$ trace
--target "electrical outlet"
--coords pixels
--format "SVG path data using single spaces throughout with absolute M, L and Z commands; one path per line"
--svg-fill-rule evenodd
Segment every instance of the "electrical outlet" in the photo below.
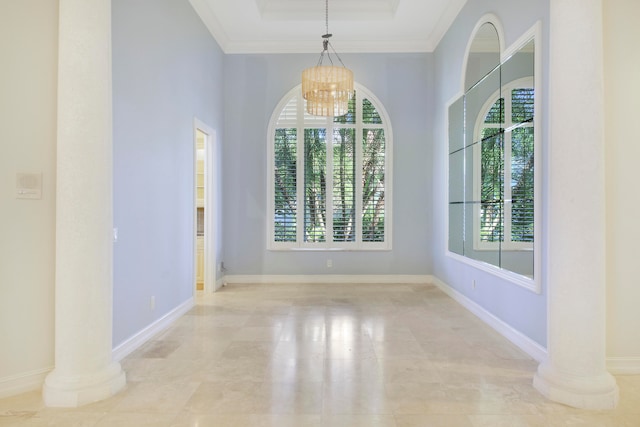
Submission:
M 472 281 L 472 289 L 475 290 L 476 288 L 476 281 L 474 278 Z
M 332 260 L 333 259 L 327 259 L 326 264 L 327 268 L 332 268 L 333 265 Z
M 151 296 L 150 301 L 150 310 L 153 311 L 155 310 L 156 303 L 155 298 L 155 296 Z

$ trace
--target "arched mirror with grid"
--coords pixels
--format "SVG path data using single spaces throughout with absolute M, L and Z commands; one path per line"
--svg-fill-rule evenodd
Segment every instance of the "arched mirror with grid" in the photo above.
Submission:
M 500 47 L 499 34 L 494 23 L 486 22 L 478 27 L 468 51 L 463 94 L 452 101 L 448 108 L 449 149 L 448 254 L 505 278 L 539 293 L 540 202 L 539 165 L 540 146 L 539 113 L 539 50 L 536 45 L 536 36 L 539 32 L 539 23 L 525 34 L 507 52 L 495 54 Z

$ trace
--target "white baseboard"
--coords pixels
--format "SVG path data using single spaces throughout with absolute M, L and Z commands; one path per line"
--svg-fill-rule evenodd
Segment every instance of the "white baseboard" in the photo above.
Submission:
M 191 298 L 182 304 L 144 329 L 113 349 L 112 356 L 114 361 L 118 362 L 145 343 L 154 336 L 168 327 L 176 320 L 190 310 L 194 305 L 194 299 Z M 3 378 L 0 378 L 0 399 L 24 393 L 41 389 L 44 383 L 46 377 L 53 369 L 53 367 L 48 367 Z
M 225 275 L 222 281 L 226 284 L 260 284 L 283 283 L 289 284 L 294 283 L 306 284 L 323 283 L 335 284 L 346 283 L 355 283 L 362 284 L 366 283 L 383 284 L 412 284 L 429 283 L 432 277 L 428 275 L 339 275 L 322 274 L 318 275 Z
M 437 286 L 444 292 L 464 307 L 482 320 L 538 362 L 544 361 L 547 356 L 547 350 L 539 344 L 515 329 L 479 305 L 445 283 L 433 275 L 430 282 Z
M 606 361 L 607 365 L 607 369 L 611 374 L 616 375 L 640 375 L 640 357 L 608 357 Z
M 192 297 L 159 319 L 114 348 L 112 354 L 113 360 L 119 362 L 156 335 L 167 328 L 179 318 L 191 309 L 194 305 L 194 298 Z
M 228 284 L 268 284 L 279 283 L 290 284 L 294 283 L 305 284 L 323 283 L 336 284 L 344 283 L 355 284 L 364 284 L 368 283 L 381 284 L 422 284 L 431 283 L 437 286 L 448 295 L 538 362 L 544 361 L 547 356 L 547 350 L 539 344 L 515 329 L 435 276 L 429 275 L 226 275 L 216 281 L 216 290 Z M 607 362 L 607 370 L 615 375 L 640 375 L 640 357 L 608 357 Z M 128 341 L 132 341 L 139 335 L 146 337 L 120 358 L 116 358 L 116 351 L 125 351 L 119 349 L 127 343 L 122 344 L 114 350 L 114 360 L 118 361 L 137 348 L 154 335 L 167 327 L 164 326 L 146 334 L 147 330 L 156 326 L 163 318 Z M 191 305 L 167 323 L 169 324 L 179 317 L 191 308 L 193 301 L 191 301 Z
M 0 399 L 40 389 L 44 383 L 45 377 L 52 371 L 53 367 L 49 367 L 3 378 L 0 378 Z

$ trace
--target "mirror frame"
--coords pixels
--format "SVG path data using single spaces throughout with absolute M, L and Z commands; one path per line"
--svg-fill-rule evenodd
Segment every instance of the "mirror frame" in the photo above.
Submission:
M 543 132 L 541 127 L 542 83 L 542 71 L 541 62 L 542 56 L 541 25 L 540 20 L 536 23 L 512 44 L 508 48 L 504 48 L 504 33 L 498 19 L 492 14 L 487 14 L 480 19 L 472 32 L 467 45 L 463 62 L 460 83 L 460 91 L 445 105 L 445 128 L 447 132 L 447 149 L 445 150 L 446 160 L 447 202 L 445 206 L 446 231 L 445 244 L 445 252 L 447 256 L 484 271 L 536 293 L 541 294 L 542 270 L 541 266 L 542 246 L 542 175 L 541 170 Z M 449 161 L 450 154 L 449 143 L 449 110 L 452 105 L 465 95 L 465 90 L 467 67 L 471 46 L 480 27 L 487 23 L 494 25 L 500 42 L 500 60 L 498 66 L 501 66 L 530 42 L 534 41 L 534 85 L 536 89 L 534 101 L 534 132 L 535 136 L 534 145 L 534 225 L 533 272 L 533 279 L 503 268 L 450 251 L 450 225 L 449 218 L 450 214 Z

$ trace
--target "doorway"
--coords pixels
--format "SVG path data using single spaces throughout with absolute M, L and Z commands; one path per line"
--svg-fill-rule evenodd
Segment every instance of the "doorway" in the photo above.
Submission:
M 195 204 L 194 208 L 195 218 L 194 234 L 195 238 L 195 258 L 194 262 L 195 272 L 194 288 L 196 292 L 200 291 L 206 293 L 214 292 L 216 287 L 215 267 L 216 263 L 215 224 L 214 220 L 216 207 L 215 190 L 216 183 L 215 150 L 215 132 L 203 123 L 196 119 L 194 123 L 194 153 L 195 187 L 194 191 L 195 197 Z

